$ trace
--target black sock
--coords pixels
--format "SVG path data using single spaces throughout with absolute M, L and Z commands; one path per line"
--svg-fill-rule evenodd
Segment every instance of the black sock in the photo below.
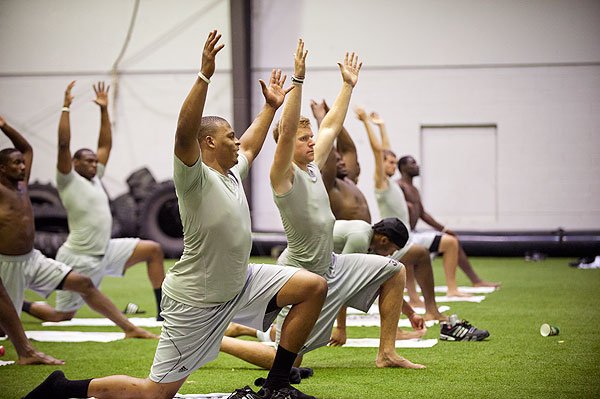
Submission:
M 81 380 L 70 380 L 66 379 L 63 372 L 59 370 L 56 370 L 37 387 L 22 399 L 53 398 L 88 398 L 88 389 L 91 379 Z
M 30 311 L 30 307 L 31 309 L 32 302 L 24 300 L 22 306 L 22 311 L 27 312 L 25 313 L 31 314 Z
M 160 307 L 162 296 L 162 288 L 160 287 L 155 289 L 154 288 L 154 293 L 157 305 L 157 319 L 158 321 L 162 321 L 165 320 L 161 317 L 160 312 L 161 314 L 161 305 Z
M 275 390 L 289 385 L 290 381 L 290 371 L 297 356 L 297 354 L 289 351 L 279 345 L 276 354 L 275 359 L 263 387 Z

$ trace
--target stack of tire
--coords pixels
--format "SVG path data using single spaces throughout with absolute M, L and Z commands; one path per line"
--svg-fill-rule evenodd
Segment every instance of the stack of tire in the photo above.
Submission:
M 112 237 L 139 237 L 154 241 L 160 244 L 167 258 L 178 258 L 183 253 L 183 235 L 178 206 L 173 180 L 158 183 L 147 168 L 143 168 L 134 172 L 127 178 L 128 192 L 110 201 L 110 205 L 113 218 Z M 42 184 L 35 182 L 28 187 L 33 207 L 35 220 L 35 247 L 49 257 L 55 257 L 57 250 L 67 238 L 68 228 L 66 213 L 58 195 L 56 188 L 50 184 Z

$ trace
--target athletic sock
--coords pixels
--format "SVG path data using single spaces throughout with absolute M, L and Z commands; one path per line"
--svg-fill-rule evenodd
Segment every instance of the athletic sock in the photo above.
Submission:
M 32 302 L 24 300 L 22 306 L 22 311 L 27 312 L 25 313 L 31 314 L 30 311 L 30 307 L 31 309 Z
M 263 387 L 273 390 L 276 390 L 283 387 L 289 386 L 290 382 L 290 371 L 298 354 L 288 351 L 279 344 L 274 361 Z
M 154 288 L 154 293 L 157 305 L 157 321 L 162 321 L 164 320 L 160 314 L 161 312 L 161 305 L 160 307 L 162 296 L 162 288 L 160 287 L 155 289 Z
M 52 373 L 37 387 L 22 399 L 37 399 L 52 398 L 63 399 L 74 398 L 88 398 L 88 389 L 91 379 L 81 380 L 68 380 L 61 370 L 57 370 Z

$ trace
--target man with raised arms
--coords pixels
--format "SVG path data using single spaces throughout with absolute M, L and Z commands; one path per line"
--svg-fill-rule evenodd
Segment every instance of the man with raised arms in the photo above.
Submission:
M 92 309 L 107 317 L 125 331 L 126 337 L 145 338 L 157 338 L 152 334 L 135 326 L 117 309 L 115 305 L 94 286 L 90 278 L 74 271 L 63 263 L 47 258 L 39 251 L 33 248 L 35 231 L 33 210 L 27 189 L 33 157 L 33 149 L 24 137 L 9 125 L 0 116 L 0 127 L 16 148 L 7 148 L 0 151 L 0 238 L 0 278 L 17 313 L 20 314 L 23 305 L 25 289 L 30 289 L 47 298 L 54 290 L 64 290 L 77 292 Z M 40 359 L 42 363 L 55 364 L 53 360 Z
M 248 387 L 235 391 L 231 398 L 273 398 L 300 393 L 288 383 L 291 366 L 316 320 L 326 295 L 327 287 L 325 280 L 317 275 L 295 268 L 270 265 L 248 264 L 252 240 L 249 210 L 241 180 L 247 176 L 249 167 L 261 149 L 276 110 L 283 102 L 287 91 L 282 88 L 285 78 L 280 71 L 273 71 L 269 86 L 260 80 L 266 104 L 239 141 L 228 122 L 220 117 L 202 117 L 209 83 L 215 69 L 215 57 L 224 45 L 217 45 L 221 36 L 215 31 L 210 32 L 203 51 L 201 72 L 181 108 L 175 137 L 174 160 L 174 179 L 184 233 L 184 252 L 180 260 L 168 271 L 163 284 L 162 314 L 165 319 L 149 378 L 141 379 L 125 376 L 112 376 L 90 380 L 68 381 L 60 371 L 54 373 L 26 398 L 45 398 L 51 389 L 55 398 L 85 397 L 108 398 L 172 398 L 192 372 L 217 357 L 222 337 L 231 320 L 266 331 L 282 306 L 292 305 L 291 316 L 283 326 L 281 345 L 267 380 L 271 388 L 259 396 Z
M 90 149 L 82 148 L 71 157 L 70 144 L 71 134 L 69 112 L 73 98 L 71 91 L 76 81 L 72 81 L 65 91 L 63 107 L 58 130 L 57 186 L 61 200 L 67 212 L 69 235 L 66 242 L 59 248 L 56 256 L 57 260 L 70 266 L 75 270 L 91 278 L 95 286 L 99 287 L 104 276 L 122 277 L 127 269 L 141 262 L 146 262 L 148 275 L 154 291 L 157 307 L 157 320 L 162 320 L 160 313 L 161 287 L 164 277 L 163 253 L 159 244 L 152 241 L 135 238 L 121 238 L 111 239 L 112 218 L 108 197 L 101 183 L 112 147 L 112 134 L 108 111 L 108 88 L 103 81 L 93 86 L 96 97 L 94 101 L 100 108 L 101 123 L 96 154 Z M 45 321 L 60 321 L 72 319 L 83 304 L 83 300 L 76 292 L 57 292 L 56 309 L 43 302 L 24 302 L 24 311 Z

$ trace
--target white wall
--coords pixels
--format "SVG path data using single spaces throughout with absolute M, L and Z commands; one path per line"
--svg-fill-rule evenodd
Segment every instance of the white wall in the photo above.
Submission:
M 303 114 L 310 116 L 309 99 L 325 98 L 332 102 L 342 82 L 336 65 L 346 51 L 357 51 L 365 65 L 351 102 L 382 113 L 392 134 L 392 145 L 399 154 L 410 153 L 420 158 L 421 126 L 431 124 L 496 124 L 498 139 L 498 221 L 482 223 L 451 221 L 453 228 L 509 229 L 600 228 L 600 164 L 598 155 L 600 128 L 600 3 L 596 0 L 512 0 L 390 1 L 331 0 L 253 0 L 253 108 L 256 114 L 263 104 L 257 79 L 268 77 L 271 68 L 282 67 L 291 72 L 292 56 L 298 36 L 304 39 L 309 50 L 307 79 L 304 90 Z M 100 79 L 112 80 L 109 73 L 125 39 L 134 0 L 55 0 L 0 0 L 0 114 L 30 139 L 36 151 L 32 179 L 53 182 L 56 157 L 56 133 L 64 89 L 71 79 L 77 79 L 72 115 L 73 148 L 96 146 L 99 114 L 93 102 L 92 83 Z M 205 112 L 232 119 L 232 103 L 229 4 L 228 0 L 179 0 L 175 2 L 143 0 L 130 44 L 122 61 L 117 102 L 114 112 L 114 148 L 104 182 L 112 196 L 126 191 L 125 177 L 141 166 L 148 166 L 159 181 L 172 175 L 172 144 L 178 111 L 199 69 L 202 44 L 209 29 L 216 28 L 223 32 L 226 48 L 219 56 Z M 275 147 L 270 137 L 253 168 L 253 221 L 255 230 L 282 229 L 268 183 L 268 171 Z M 359 184 L 368 199 L 374 219 L 379 217 L 372 191 L 373 158 L 361 126 L 350 113 L 345 124 L 357 142 L 363 172 Z M 0 149 L 9 144 L 0 134 Z M 469 184 L 457 178 L 456 185 Z
M 309 99 L 325 98 L 332 103 L 342 82 L 335 62 L 341 60 L 345 51 L 356 51 L 365 63 L 351 102 L 379 112 L 386 121 L 394 150 L 400 155 L 413 154 L 418 160 L 421 153 L 421 126 L 433 124 L 495 124 L 498 128 L 498 217 L 496 221 L 479 222 L 448 218 L 440 221 L 458 229 L 551 229 L 561 226 L 568 229 L 600 228 L 600 164 L 598 152 L 600 138 L 600 2 L 594 1 L 429 1 L 304 1 L 255 1 L 254 74 L 257 79 L 274 66 L 280 66 L 291 72 L 293 50 L 298 37 L 303 38 L 309 51 L 302 113 L 310 117 Z M 271 139 L 254 167 L 254 229 L 281 229 L 277 211 L 271 200 L 267 177 L 274 146 Z M 357 144 L 362 171 L 359 186 L 366 195 L 375 221 L 379 216 L 373 193 L 373 162 L 365 131 L 350 112 L 345 124 Z M 460 186 L 470 184 L 456 175 L 455 190 L 447 195 L 461 198 Z
M 115 84 L 109 72 L 124 44 L 135 1 L 111 0 L 98 1 L 86 0 L 29 1 L 1 0 L 0 8 L 0 114 L 31 141 L 35 151 L 32 180 L 55 181 L 57 129 L 64 90 L 72 79 L 78 80 L 74 89 L 75 100 L 71 108 L 72 150 L 82 147 L 96 148 L 99 125 L 98 107 L 90 101 L 95 97 L 91 85 L 101 79 L 109 81 L 114 94 Z M 140 5 L 131 40 L 118 69 L 123 73 L 119 79 L 116 107 L 111 114 L 113 122 L 113 148 L 104 183 L 112 197 L 128 190 L 124 180 L 133 170 L 146 165 L 158 180 L 172 179 L 172 152 L 174 135 L 179 109 L 199 70 L 202 49 L 209 30 L 216 28 L 224 34 L 222 40 L 230 49 L 229 2 L 225 0 L 179 0 L 175 2 L 143 0 Z M 217 61 L 217 70 L 210 88 L 206 110 L 206 114 L 219 114 L 232 120 L 231 53 L 222 50 Z M 0 149 L 10 145 L 4 136 L 0 134 Z

